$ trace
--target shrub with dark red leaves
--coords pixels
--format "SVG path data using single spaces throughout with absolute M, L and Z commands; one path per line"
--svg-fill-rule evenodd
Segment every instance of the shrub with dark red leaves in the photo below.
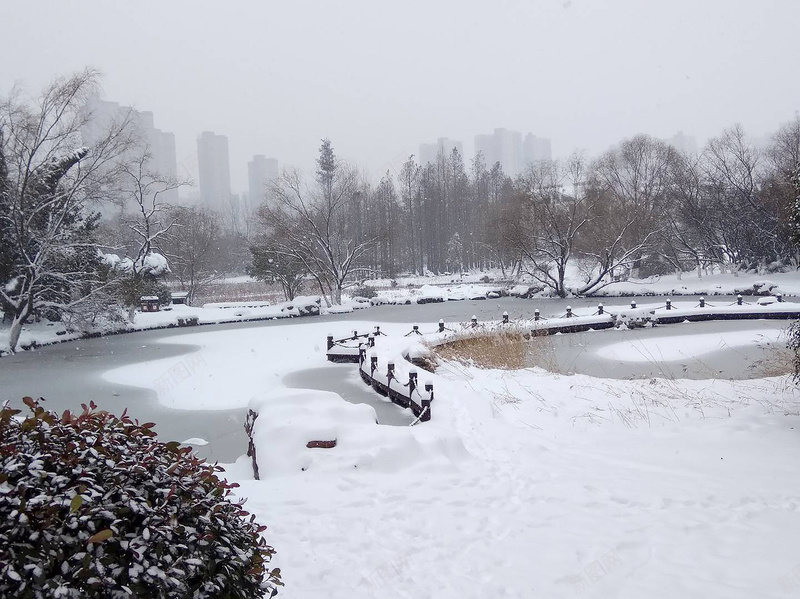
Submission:
M 228 498 L 234 485 L 218 478 L 219 467 L 197 458 L 188 447 L 158 441 L 150 423 L 139 425 L 124 414 L 118 418 L 89 404 L 80 415 L 51 413 L 29 397 L 24 399 L 31 412 L 26 418 L 6 405 L 0 412 L 0 596 L 21 598 L 86 597 L 228 598 L 233 599 L 258 598 L 274 594 L 281 583 L 279 570 L 267 567 L 274 552 L 261 536 L 264 528 L 237 503 Z

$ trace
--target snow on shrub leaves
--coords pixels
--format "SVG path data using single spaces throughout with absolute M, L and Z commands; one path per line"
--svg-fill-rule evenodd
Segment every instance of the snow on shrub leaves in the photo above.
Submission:
M 24 419 L 6 405 L 0 412 L 0 596 L 21 598 L 80 597 L 175 597 L 243 599 L 270 596 L 281 583 L 279 570 L 267 568 L 274 551 L 259 534 L 264 530 L 239 504 L 227 499 L 235 485 L 216 477 L 221 468 L 205 462 L 177 443 L 158 443 L 151 423 L 139 425 L 124 414 L 119 418 L 86 404 L 80 416 L 66 412 L 61 416 L 43 409 L 36 400 L 23 398 L 32 413 Z

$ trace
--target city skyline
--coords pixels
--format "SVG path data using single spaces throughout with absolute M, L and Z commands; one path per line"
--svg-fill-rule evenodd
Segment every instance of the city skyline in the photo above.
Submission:
M 287 166 L 277 158 L 260 153 L 254 154 L 246 163 L 246 181 L 233 183 L 228 136 L 206 131 L 197 136 L 197 153 L 189 165 L 185 161 L 176 166 L 174 134 L 154 128 L 154 115 L 152 111 L 134 109 L 118 102 L 96 98 L 93 102 L 94 110 L 99 111 L 100 122 L 114 111 L 132 111 L 136 115 L 135 122 L 147 132 L 146 138 L 155 157 L 154 162 L 162 173 L 175 175 L 178 165 L 194 184 L 180 188 L 180 202 L 198 202 L 219 207 L 219 202 L 210 202 L 209 194 L 217 193 L 209 191 L 204 197 L 201 189 L 200 160 L 200 140 L 205 136 L 218 138 L 218 143 L 224 141 L 224 150 L 220 148 L 228 164 L 227 175 L 221 175 L 221 171 L 208 166 L 210 170 L 207 185 L 210 189 L 217 185 L 210 180 L 221 178 L 223 190 L 226 184 L 228 191 L 222 193 L 231 201 L 235 197 L 246 198 L 250 202 L 262 196 L 257 190 L 266 188 L 266 184 L 280 175 L 281 169 L 280 165 Z M 552 155 L 552 139 L 528 133 L 524 134 L 498 126 L 491 134 L 477 134 L 473 136 L 473 145 L 469 151 L 464 150 L 464 141 L 442 136 L 432 143 L 424 142 L 419 144 L 416 150 L 397 154 L 393 162 L 385 164 L 383 170 L 376 171 L 376 180 L 388 170 L 397 174 L 401 165 L 412 154 L 420 165 L 435 161 L 440 149 L 449 154 L 455 147 L 467 162 L 473 159 L 479 150 L 483 153 L 486 165 L 489 169 L 496 162 L 500 162 L 506 174 L 513 177 L 521 173 L 527 165 L 534 161 L 566 157 Z M 660 138 L 683 153 L 693 153 L 699 150 L 697 138 L 679 129 L 675 134 Z M 157 149 L 161 146 L 168 148 L 167 152 L 172 158 L 172 166 L 163 169 L 159 157 L 165 153 Z M 171 204 L 179 201 L 178 190 L 171 190 L 166 198 Z M 171 164 L 168 158 L 165 164 Z
M 492 9 L 478 1 L 423 3 L 412 0 L 406 10 L 394 12 L 392 27 L 376 26 L 372 3 L 316 4 L 312 19 L 303 3 L 264 4 L 244 1 L 236 11 L 205 1 L 150 4 L 149 10 L 88 0 L 80 3 L 54 3 L 44 12 L 34 3 L 19 3 L 9 13 L 1 46 L 12 59 L 0 63 L 0 94 L 5 94 L 20 80 L 32 94 L 54 78 L 92 65 L 104 73 L 103 96 L 121 99 L 138 109 L 153 111 L 162 129 L 174 132 L 180 174 L 196 168 L 195 137 L 204 130 L 223 132 L 229 139 L 233 189 L 247 190 L 247 163 L 255 153 L 273 156 L 312 175 L 321 137 L 331 139 L 338 155 L 378 179 L 388 169 L 395 170 L 423 142 L 443 137 L 464 141 L 465 156 L 472 155 L 473 135 L 502 127 L 553 139 L 553 157 L 564 157 L 579 148 L 594 156 L 624 139 L 643 132 L 663 140 L 682 130 L 695 137 L 699 145 L 739 122 L 753 139 L 766 135 L 793 118 L 800 105 L 800 82 L 794 76 L 794 24 L 800 20 L 800 4 L 776 1 L 710 0 L 700 3 L 685 0 L 651 5 L 629 0 L 508 2 Z M 37 50 L 30 47 L 30 31 L 51 42 Z M 320 68 L 333 63 L 342 68 Z

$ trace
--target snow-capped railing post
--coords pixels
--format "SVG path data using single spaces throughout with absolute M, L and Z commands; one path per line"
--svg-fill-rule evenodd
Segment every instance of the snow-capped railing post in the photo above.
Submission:
M 472 315 L 471 320 L 471 325 L 473 328 L 478 326 L 478 320 L 476 315 Z
M 420 414 L 420 421 L 425 422 L 429 421 L 431 418 L 431 405 L 434 397 L 433 386 L 432 382 L 429 381 L 425 383 L 425 392 L 429 394 L 427 398 L 423 397 L 420 404 L 421 411 Z
M 699 307 L 704 308 L 705 306 L 705 299 L 702 295 L 699 299 Z
M 374 334 L 376 337 L 382 335 L 379 324 L 374 327 Z
M 630 304 L 630 305 L 632 309 L 636 309 L 637 305 L 636 301 L 634 300 L 632 300 Z
M 359 347 L 359 368 L 365 362 L 366 358 L 366 347 L 363 343 Z
M 409 372 L 409 378 L 408 382 L 409 392 L 409 398 L 411 398 L 417 386 L 417 377 L 418 375 L 416 369 L 411 369 Z
M 329 350 L 333 348 L 334 344 L 334 337 L 332 334 L 328 334 L 327 337 L 327 350 Z
M 742 304 L 743 306 L 743 298 L 741 294 L 738 294 L 737 297 L 737 305 L 741 306 Z
M 666 302 L 666 310 L 671 310 L 672 308 L 672 303 L 671 299 L 667 299 Z
M 573 317 L 572 310 L 571 306 L 567 306 L 566 309 L 566 317 L 569 318 Z
M 353 333 L 352 340 L 357 340 L 358 338 L 358 334 L 357 330 L 353 330 Z
M 367 338 L 367 343 L 369 347 L 374 347 L 375 345 L 375 337 L 373 334 L 369 334 Z
M 597 314 L 599 315 L 603 315 L 604 313 L 604 307 L 602 303 L 599 303 L 598 305 L 598 309 Z
M 438 332 L 444 332 L 445 328 L 445 324 L 443 319 L 440 319 L 438 325 Z
M 390 384 L 392 379 L 395 379 L 394 370 L 395 372 L 395 365 L 394 361 L 389 361 L 387 364 L 387 383 L 389 383 Z
M 504 311 L 502 316 L 502 320 L 503 324 L 508 324 L 509 322 L 509 316 L 507 311 Z
M 378 366 L 378 359 L 377 355 L 372 354 L 370 358 L 370 367 L 371 369 L 370 374 L 371 378 L 374 378 L 374 373 Z
M 777 293 L 776 295 L 776 299 L 779 303 L 783 301 L 783 298 L 781 293 Z
M 540 320 L 540 311 L 539 309 L 535 309 L 534 312 L 534 320 L 536 321 Z
M 419 325 L 415 324 L 412 327 L 412 331 L 414 334 L 421 335 L 421 334 L 419 331 Z

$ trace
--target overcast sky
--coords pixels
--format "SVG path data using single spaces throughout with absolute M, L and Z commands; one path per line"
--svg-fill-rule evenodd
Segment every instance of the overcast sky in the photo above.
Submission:
M 444 136 L 464 141 L 466 157 L 471 159 L 474 134 L 504 127 L 551 138 L 556 156 L 581 147 L 595 154 L 624 137 L 643 132 L 666 138 L 680 130 L 702 141 L 738 121 L 754 136 L 763 136 L 794 116 L 800 105 L 799 50 L 800 0 L 587 0 L 379 2 L 375 0 L 310 2 L 90 1 L 1 1 L 3 22 L 0 46 L 0 96 L 17 80 L 36 90 L 55 76 L 93 65 L 102 71 L 105 98 L 154 112 L 157 127 L 176 134 L 179 161 L 196 177 L 196 136 L 207 129 L 229 137 L 233 191 L 246 190 L 246 163 L 256 152 L 275 157 L 282 163 L 312 169 L 320 138 L 330 137 L 338 154 L 376 175 L 399 164 L 422 143 Z

